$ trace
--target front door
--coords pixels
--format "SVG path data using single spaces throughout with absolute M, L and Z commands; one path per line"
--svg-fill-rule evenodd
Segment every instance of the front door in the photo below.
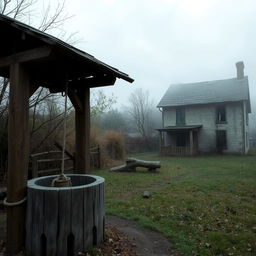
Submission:
M 188 144 L 186 143 L 187 141 L 187 133 L 183 131 L 179 132 L 177 132 L 176 135 L 176 146 L 179 147 L 184 147 Z

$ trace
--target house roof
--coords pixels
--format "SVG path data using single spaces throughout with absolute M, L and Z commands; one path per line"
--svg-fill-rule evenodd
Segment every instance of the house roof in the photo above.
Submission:
M 160 101 L 157 107 L 175 107 L 180 106 L 200 104 L 219 103 L 229 102 L 244 101 L 248 101 L 249 112 L 251 108 L 250 103 L 248 77 L 244 77 L 243 79 L 232 78 L 232 79 L 219 80 L 203 82 L 183 84 L 174 84 L 170 86 Z
M 83 80 L 83 84 L 93 85 L 97 86 L 97 82 L 101 86 L 110 84 L 114 84 L 115 78 L 120 78 L 132 83 L 134 80 L 128 75 L 109 65 L 99 60 L 93 56 L 70 45 L 53 36 L 45 33 L 25 24 L 1 14 L 0 15 L 0 26 L 1 34 L 6 35 L 2 41 L 1 39 L 0 58 L 0 76 L 9 77 L 9 62 L 4 60 L 8 57 L 12 60 L 17 59 L 20 55 L 25 56 L 26 65 L 33 70 L 34 68 L 35 81 L 39 81 L 43 80 L 43 83 L 48 85 L 59 82 L 58 78 L 67 74 L 68 73 L 68 79 L 72 81 L 76 79 Z M 43 57 L 36 59 L 32 55 L 39 57 L 40 53 Z M 46 59 L 47 50 L 49 54 Z M 30 61 L 27 61 L 31 55 Z

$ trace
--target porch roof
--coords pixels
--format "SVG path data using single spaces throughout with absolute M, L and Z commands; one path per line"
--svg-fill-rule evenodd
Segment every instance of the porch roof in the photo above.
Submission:
M 183 126 L 169 126 L 162 128 L 157 129 L 155 130 L 162 131 L 166 131 L 164 132 L 173 131 L 189 130 L 198 130 L 203 126 L 201 125 L 185 125 Z

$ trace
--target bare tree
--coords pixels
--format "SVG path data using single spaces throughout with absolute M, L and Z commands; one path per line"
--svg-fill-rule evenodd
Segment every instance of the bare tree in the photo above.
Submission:
M 54 1 L 50 1 L 46 2 L 47 1 L 29 0 L 0 0 L 0 13 L 23 22 L 27 24 L 37 28 L 42 31 L 47 32 L 52 32 L 57 35 L 57 31 L 63 32 L 63 26 L 66 21 L 72 17 L 65 10 L 65 0 Z M 39 14 L 36 9 L 41 11 Z
M 65 10 L 65 0 L 52 1 L 26 0 L 0 0 L 0 13 L 9 17 L 20 21 L 44 31 L 55 35 L 64 38 L 65 34 L 65 30 L 63 28 L 64 23 L 71 17 Z M 41 139 L 42 143 L 39 140 L 38 145 L 40 145 L 54 132 L 61 123 L 61 113 L 58 113 L 51 110 L 45 105 L 50 103 L 54 104 L 58 102 L 55 95 L 49 93 L 47 89 L 40 88 L 30 99 L 31 135 L 37 135 L 41 133 Z M 0 77 L 0 153 L 0 169 L 5 169 L 4 164 L 7 152 L 7 142 L 6 138 L 8 122 L 8 109 L 9 87 L 9 79 Z M 68 36 L 69 41 L 74 34 Z
M 91 104 L 91 117 L 94 118 L 99 115 L 111 109 L 111 108 L 116 102 L 116 98 L 113 94 L 111 97 L 107 97 L 107 95 L 102 91 L 104 90 L 91 90 L 91 100 L 90 98 Z
M 129 106 L 128 111 L 134 123 L 139 134 L 145 139 L 146 139 L 151 135 L 152 129 L 152 119 L 150 114 L 151 114 L 153 106 L 154 106 L 153 102 L 149 97 L 149 92 L 147 91 L 143 91 L 140 87 L 139 89 L 132 93 L 129 98 L 130 108 Z

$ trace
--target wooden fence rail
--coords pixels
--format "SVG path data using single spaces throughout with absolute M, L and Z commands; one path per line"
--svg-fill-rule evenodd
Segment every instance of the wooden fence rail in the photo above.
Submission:
M 56 143 L 55 142 L 55 146 L 61 150 L 55 150 L 43 152 L 38 153 L 30 155 L 30 178 L 33 178 L 47 175 L 51 175 L 60 173 L 61 169 L 62 153 L 62 147 L 60 144 Z M 91 168 L 101 168 L 100 151 L 100 147 L 99 145 L 90 149 L 90 164 Z M 65 173 L 69 173 L 74 170 L 75 162 L 75 157 L 73 153 L 72 155 L 69 151 L 65 150 L 65 159 L 64 157 L 65 165 Z
M 185 147 L 169 146 L 165 146 L 161 147 L 161 154 L 164 155 L 169 155 L 186 156 L 191 155 L 190 147 Z M 196 152 L 196 151 L 197 150 L 193 149 L 192 155 Z

